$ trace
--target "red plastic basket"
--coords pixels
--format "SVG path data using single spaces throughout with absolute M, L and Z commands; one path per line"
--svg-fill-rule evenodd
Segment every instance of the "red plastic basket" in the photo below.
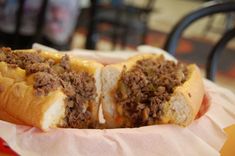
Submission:
M 4 140 L 0 138 L 0 153 L 2 153 L 6 154 L 10 156 L 17 156 L 17 155 L 7 144 Z

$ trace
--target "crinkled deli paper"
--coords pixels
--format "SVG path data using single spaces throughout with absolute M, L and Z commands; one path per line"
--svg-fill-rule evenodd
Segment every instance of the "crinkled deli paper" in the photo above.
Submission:
M 58 156 L 63 156 L 67 155 L 72 156 L 76 156 L 80 155 L 85 156 L 123 156 L 121 155 L 130 156 L 209 156 L 220 155 L 219 151 L 222 147 L 227 137 L 222 129 L 235 123 L 235 95 L 230 91 L 224 88 L 218 86 L 208 80 L 204 80 L 206 93 L 200 113 L 204 115 L 197 119 L 189 126 L 185 128 L 174 125 L 159 125 L 136 128 L 110 129 L 98 130 L 100 129 L 62 129 L 64 128 L 53 129 L 48 132 L 43 132 L 37 128 L 17 125 L 2 121 L 0 121 L 0 137 L 4 139 L 12 149 L 16 151 L 19 154 L 25 156 L 41 155 Z M 138 51 L 158 52 L 163 52 L 158 49 L 154 49 L 150 47 L 140 47 Z M 110 61 L 110 55 L 101 54 L 106 56 L 100 56 L 96 54 L 95 59 L 102 60 L 100 57 L 106 57 L 106 59 Z M 79 55 L 80 51 L 75 49 L 70 55 Z M 115 59 L 120 61 L 126 58 L 122 54 L 123 59 Z

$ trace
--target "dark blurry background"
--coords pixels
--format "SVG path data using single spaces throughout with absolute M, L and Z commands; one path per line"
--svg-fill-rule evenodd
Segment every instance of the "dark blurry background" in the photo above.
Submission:
M 60 49 L 70 49 L 70 43 L 72 35 L 75 31 L 76 23 L 79 15 L 80 7 L 80 2 L 77 0 L 0 0 L 0 40 L 1 44 L 5 46 L 9 46 L 13 48 L 30 48 L 33 42 L 38 42 Z
M 79 48 L 94 49 L 106 51 L 124 50 L 135 50 L 138 45 L 145 44 L 162 48 L 170 31 L 179 20 L 193 10 L 215 3 L 222 3 L 230 0 L 213 0 L 215 1 L 201 0 L 0 0 L 0 45 L 12 47 L 14 49 L 31 48 L 32 43 L 37 42 L 61 50 L 67 50 L 75 48 Z M 196 62 L 203 70 L 205 67 L 205 58 L 208 54 L 213 46 L 224 33 L 226 31 L 234 27 L 235 23 L 235 17 L 234 13 L 224 13 L 206 17 L 194 23 L 185 31 L 183 36 L 177 49 L 176 57 L 186 62 Z M 219 82 L 235 89 L 235 40 L 230 42 L 220 60 L 219 73 L 220 75 Z

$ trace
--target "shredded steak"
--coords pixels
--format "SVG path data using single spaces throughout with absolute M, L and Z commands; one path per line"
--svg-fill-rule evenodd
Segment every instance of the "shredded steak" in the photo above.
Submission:
M 66 105 L 66 115 L 63 127 L 78 128 L 94 128 L 94 124 L 91 119 L 91 113 L 92 109 L 88 104 L 95 101 L 96 95 L 95 78 L 94 80 L 93 76 L 85 72 L 75 72 L 71 70 L 70 65 L 70 58 L 66 55 L 62 57 L 60 63 L 55 63 L 55 61 L 51 59 L 46 59 L 39 55 L 39 53 L 12 52 L 10 48 L 2 48 L 0 51 L 0 61 L 8 63 L 9 67 L 15 68 L 19 67 L 26 70 L 26 75 L 33 75 L 34 81 L 33 87 L 34 87 L 36 96 L 47 96 L 50 92 L 55 90 L 61 88 L 67 97 L 65 100 Z M 0 91 L 3 90 L 0 86 Z
M 115 93 L 115 100 L 119 106 L 121 106 L 123 111 L 118 113 L 125 116 L 129 121 L 122 127 L 137 127 L 141 126 L 154 124 L 155 121 L 159 120 L 159 116 L 161 115 L 161 108 L 164 103 L 170 99 L 170 96 L 173 92 L 175 87 L 180 85 L 186 81 L 187 77 L 187 67 L 183 64 L 165 60 L 163 56 L 156 59 L 146 59 L 137 61 L 137 63 L 131 70 L 127 71 L 125 67 L 124 68 Z

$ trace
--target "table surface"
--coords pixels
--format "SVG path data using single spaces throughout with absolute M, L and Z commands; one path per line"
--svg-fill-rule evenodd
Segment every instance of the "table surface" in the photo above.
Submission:
M 228 137 L 228 138 L 223 147 L 221 151 L 221 156 L 235 156 L 235 147 L 234 149 L 235 145 L 235 125 L 233 125 L 227 128 L 225 128 L 225 131 Z

